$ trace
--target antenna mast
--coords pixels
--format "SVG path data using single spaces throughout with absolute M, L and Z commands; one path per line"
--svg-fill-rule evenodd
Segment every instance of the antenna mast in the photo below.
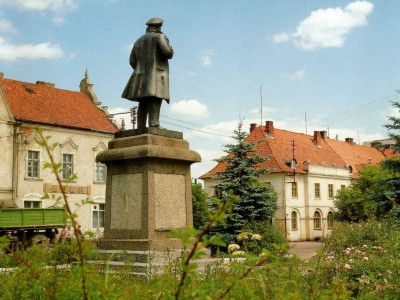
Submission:
M 262 126 L 263 122 L 262 117 L 263 101 L 262 96 L 262 88 L 260 85 L 260 99 L 261 103 L 260 112 L 260 117 L 261 121 L 260 125 Z
M 305 110 L 305 128 L 306 132 L 305 132 L 307 136 L 308 131 L 307 133 L 307 115 Z

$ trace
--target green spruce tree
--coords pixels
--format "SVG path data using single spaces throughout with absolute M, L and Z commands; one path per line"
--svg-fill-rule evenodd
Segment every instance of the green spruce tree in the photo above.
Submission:
M 225 226 L 219 226 L 214 229 L 212 233 L 222 235 L 225 242 L 230 243 L 235 242 L 236 237 L 248 223 L 255 222 L 270 222 L 278 208 L 277 203 L 277 194 L 271 185 L 259 181 L 259 177 L 270 172 L 268 169 L 257 168 L 261 163 L 265 162 L 268 158 L 260 156 L 257 152 L 255 143 L 246 142 L 248 135 L 242 128 L 244 124 L 240 121 L 233 137 L 236 143 L 224 145 L 225 151 L 228 155 L 216 160 L 217 162 L 225 165 L 226 167 L 224 171 L 217 174 L 216 178 L 221 182 L 213 186 L 220 194 L 220 201 L 227 201 L 233 197 L 237 199 L 232 205 L 231 212 L 227 218 Z
M 400 160 L 398 155 L 400 152 L 400 118 L 396 116 L 390 116 L 389 119 L 390 123 L 384 126 L 389 130 L 388 136 L 396 142 L 394 144 L 384 145 L 393 149 L 397 154 L 392 158 L 384 160 L 381 165 L 384 169 L 390 171 L 392 175 L 392 177 L 384 181 L 385 189 L 384 194 L 387 200 L 379 202 L 376 209 L 378 215 L 385 215 L 390 212 L 394 214 L 396 217 L 400 218 Z M 400 102 L 393 102 L 393 106 L 400 111 Z

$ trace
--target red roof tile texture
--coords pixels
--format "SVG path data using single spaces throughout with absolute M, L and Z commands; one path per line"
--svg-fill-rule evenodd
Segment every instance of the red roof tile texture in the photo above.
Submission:
M 307 173 L 306 164 L 315 165 L 322 165 L 329 167 L 347 168 L 351 166 L 353 178 L 357 178 L 359 167 L 366 164 L 376 164 L 386 158 L 385 154 L 374 148 L 352 144 L 327 138 L 322 138 L 321 132 L 317 132 L 314 136 L 273 128 L 273 135 L 268 134 L 266 127 L 258 126 L 253 129 L 249 135 L 246 141 L 257 143 L 256 147 L 258 154 L 264 157 L 270 156 L 270 159 L 262 164 L 261 167 L 270 169 L 274 172 L 283 173 L 289 173 L 293 172 L 288 162 L 293 158 L 293 141 L 294 143 L 294 154 L 297 164 L 296 173 Z M 211 170 L 199 178 L 203 179 L 210 178 L 225 170 L 226 165 L 219 163 Z
M 39 83 L 33 84 L 5 78 L 0 78 L 0 88 L 4 94 L 13 115 L 16 120 L 20 121 L 57 126 L 101 132 L 114 133 L 118 130 L 107 117 L 84 93 L 71 91 L 60 89 L 44 84 Z

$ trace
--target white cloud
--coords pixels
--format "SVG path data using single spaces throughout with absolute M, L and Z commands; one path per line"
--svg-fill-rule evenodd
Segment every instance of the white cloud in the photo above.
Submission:
M 116 107 L 112 108 L 109 108 L 108 111 L 111 114 L 117 114 L 113 116 L 113 122 L 117 124 L 119 128 L 121 125 L 123 119 L 124 121 L 126 130 L 134 128 L 133 127 L 132 121 L 130 113 L 124 113 L 129 111 L 129 109 L 120 107 Z M 120 114 L 123 113 L 125 114 Z
M 195 163 L 191 165 L 191 174 L 192 178 L 197 178 L 209 171 L 217 164 L 214 160 L 226 155 L 226 153 L 222 151 L 220 151 L 213 149 L 197 148 L 199 149 L 192 149 L 195 151 L 199 153 L 201 157 L 201 162 L 199 163 Z
M 58 44 L 45 43 L 33 44 L 28 44 L 16 45 L 9 42 L 5 38 L 0 37 L 0 61 L 6 61 L 11 62 L 23 59 L 28 59 L 32 60 L 41 59 L 54 59 L 61 58 L 64 54 L 61 48 Z
M 203 104 L 196 100 L 183 100 L 176 102 L 172 103 L 169 107 L 171 114 L 176 116 L 180 118 L 189 119 L 195 119 L 197 120 L 202 119 L 209 116 L 209 111 L 207 106 Z
M 201 61 L 203 66 L 208 66 L 212 64 L 213 63 L 212 59 L 214 55 L 213 51 L 211 50 L 206 50 L 201 57 Z
M 0 31 L 3 32 L 10 32 L 14 33 L 18 31 L 13 27 L 12 23 L 4 19 L 0 19 Z
M 68 13 L 77 9 L 78 5 L 78 0 L 0 0 L 0 5 L 6 5 L 14 7 L 20 10 L 43 12 L 49 11 L 54 14 L 53 22 L 59 24 L 64 22 L 64 16 Z
M 280 43 L 288 41 L 290 39 L 290 35 L 287 33 L 279 33 L 281 34 L 274 35 L 272 38 L 275 43 Z
M 293 73 L 288 75 L 288 78 L 292 81 L 298 81 L 303 79 L 305 75 L 305 70 L 298 70 Z
M 310 16 L 300 22 L 295 32 L 290 34 L 284 33 L 276 35 L 273 38 L 274 42 L 278 43 L 290 40 L 293 40 L 294 44 L 301 49 L 306 50 L 313 50 L 320 48 L 341 47 L 344 43 L 346 37 L 349 32 L 355 28 L 365 26 L 367 23 L 367 16 L 372 13 L 374 5 L 370 2 L 366 1 L 356 1 L 349 4 L 343 9 L 339 7 L 333 8 L 321 9 L 311 12 Z

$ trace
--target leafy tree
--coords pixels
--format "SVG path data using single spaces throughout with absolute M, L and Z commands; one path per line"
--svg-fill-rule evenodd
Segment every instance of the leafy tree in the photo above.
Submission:
M 225 242 L 230 243 L 234 242 L 237 234 L 239 234 L 247 223 L 260 221 L 269 222 L 277 210 L 277 195 L 272 186 L 259 181 L 259 176 L 270 173 L 266 168 L 258 168 L 261 163 L 265 162 L 268 158 L 260 156 L 255 148 L 257 143 L 246 142 L 248 134 L 242 130 L 243 124 L 241 120 L 237 128 L 234 132 L 233 139 L 237 142 L 234 144 L 229 144 L 225 145 L 225 151 L 228 155 L 216 160 L 217 162 L 225 165 L 226 167 L 224 171 L 217 174 L 216 178 L 221 181 L 213 187 L 220 192 L 220 201 L 227 201 L 233 197 L 237 197 L 237 199 L 233 204 L 225 225 L 214 228 L 213 233 L 222 235 Z
M 208 220 L 209 209 L 208 207 L 207 194 L 203 189 L 202 185 L 198 183 L 192 183 L 192 193 L 193 215 L 193 224 L 194 228 L 198 229 L 202 229 L 205 224 Z
M 339 191 L 336 197 L 335 205 L 338 209 L 337 216 L 338 220 L 356 222 L 365 220 L 371 217 L 382 218 L 392 214 L 400 218 L 400 160 L 398 154 L 393 157 L 386 159 L 380 163 L 380 166 L 371 166 L 365 167 L 361 170 L 359 179 L 346 189 Z M 400 118 L 395 116 L 389 116 L 390 124 L 383 125 L 389 130 L 388 136 L 396 142 L 393 144 L 380 145 L 380 149 L 391 148 L 399 154 L 400 148 Z M 393 106 L 400 109 L 400 102 L 393 102 Z
M 360 177 L 348 187 L 343 190 L 339 190 L 336 196 L 334 203 L 337 209 L 336 218 L 341 221 L 358 222 L 374 217 L 380 217 L 381 215 L 380 206 L 388 200 L 385 194 L 386 185 L 381 184 L 391 177 L 391 173 L 379 165 L 366 165 L 360 171 Z

